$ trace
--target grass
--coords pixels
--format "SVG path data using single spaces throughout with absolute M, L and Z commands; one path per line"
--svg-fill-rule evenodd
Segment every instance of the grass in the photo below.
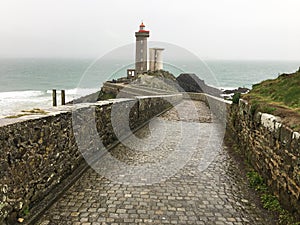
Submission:
M 231 139 L 226 138 L 225 142 L 228 147 L 229 145 L 231 150 L 230 152 L 236 160 L 240 162 L 240 166 L 241 171 L 246 171 L 246 177 L 248 181 L 249 186 L 255 191 L 254 195 L 260 197 L 257 200 L 261 202 L 262 207 L 269 211 L 269 213 L 275 216 L 277 225 L 300 225 L 300 221 L 297 221 L 295 217 L 288 211 L 282 208 L 276 196 L 274 196 L 268 188 L 264 179 L 259 173 L 255 171 L 252 165 L 250 160 L 245 153 L 242 148 Z M 257 199 L 253 197 L 253 202 Z
M 274 195 L 268 194 L 266 193 L 261 196 L 261 200 L 263 204 L 263 206 L 264 208 L 269 210 L 270 211 L 279 211 L 279 213 L 282 209 L 278 200 Z
M 250 109 L 253 114 L 258 111 L 275 115 L 275 116 L 279 116 L 284 119 L 282 122 L 297 131 L 300 131 L 300 70 L 296 72 L 291 74 L 281 74 L 278 78 L 264 81 L 258 84 L 255 84 L 250 92 L 242 96 L 242 98 L 250 102 L 254 109 Z
M 250 170 L 247 174 L 247 176 L 250 187 L 254 188 L 260 195 L 261 202 L 264 208 L 271 212 L 274 212 L 278 214 L 278 221 L 279 225 L 300 225 L 300 222 L 296 222 L 293 216 L 286 210 L 282 208 L 278 200 L 278 198 L 269 192 L 263 178 L 255 171 L 254 170 Z
M 260 191 L 265 192 L 267 190 L 267 186 L 266 186 L 262 177 L 256 172 L 252 170 L 253 171 L 251 171 L 247 173 L 247 177 L 249 182 L 250 187 L 254 188 L 256 191 Z
M 19 118 L 24 116 L 33 115 L 45 115 L 49 113 L 45 111 L 37 108 L 35 108 L 31 110 L 24 110 L 20 111 L 23 113 L 20 114 L 8 116 L 4 117 L 10 119 L 15 118 Z

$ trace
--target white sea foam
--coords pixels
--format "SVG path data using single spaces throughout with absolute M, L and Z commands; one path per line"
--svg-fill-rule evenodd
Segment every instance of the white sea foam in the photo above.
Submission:
M 22 99 L 32 97 L 37 97 L 45 94 L 44 92 L 40 91 L 13 91 L 9 92 L 0 92 L 0 100 L 7 99 Z
M 69 95 L 81 96 L 93 93 L 94 92 L 98 91 L 98 89 L 81 88 L 72 88 L 74 89 L 69 89 L 65 90 L 66 94 Z M 51 95 L 53 90 L 47 90 L 46 93 Z M 57 94 L 60 94 L 61 92 L 61 90 L 56 90 Z
M 52 106 L 52 90 L 41 91 L 31 90 L 26 91 L 18 91 L 4 92 L 0 92 L 0 116 L 6 116 L 16 114 L 23 110 L 26 110 L 34 108 L 48 108 Z M 66 90 L 66 102 L 67 102 L 85 95 L 93 93 L 97 91 L 97 89 L 85 89 L 75 88 Z M 60 103 L 61 95 L 61 91 L 57 89 L 57 99 L 59 105 Z

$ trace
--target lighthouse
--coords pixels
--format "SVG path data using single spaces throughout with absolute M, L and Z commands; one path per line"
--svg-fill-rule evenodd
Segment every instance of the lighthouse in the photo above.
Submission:
M 147 72 L 147 39 L 149 36 L 149 31 L 145 30 L 145 26 L 142 21 L 141 25 L 140 23 L 139 31 L 137 32 L 135 32 L 136 42 L 136 52 L 135 65 L 135 69 L 136 75 L 141 74 L 145 72 Z

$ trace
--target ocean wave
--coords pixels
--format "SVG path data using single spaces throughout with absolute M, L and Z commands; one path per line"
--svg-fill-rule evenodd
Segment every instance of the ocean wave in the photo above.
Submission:
M 230 90 L 234 90 L 238 88 L 239 87 L 235 87 L 231 86 L 233 87 L 218 87 L 218 89 L 220 89 L 222 91 Z
M 25 100 L 34 101 L 43 98 L 50 98 L 52 94 L 52 90 L 41 91 L 35 90 L 27 90 L 25 91 L 16 91 L 4 92 L 0 92 L 0 99 L 1 101 L 14 100 L 18 100 L 22 101 Z M 75 88 L 73 89 L 69 89 L 65 90 L 66 96 L 66 98 L 70 99 L 71 98 L 75 98 L 90 94 L 95 92 L 99 90 L 97 89 L 91 89 L 79 88 Z M 61 95 L 61 90 L 57 90 L 57 95 Z
M 98 91 L 98 89 L 82 88 L 75 88 L 71 89 L 66 89 L 65 91 L 66 95 L 70 95 L 81 96 L 93 93 Z M 46 93 L 48 94 L 52 94 L 53 90 L 47 90 Z M 61 90 L 56 90 L 57 95 L 58 94 L 61 94 Z
M 22 110 L 27 109 L 37 108 L 50 107 L 52 106 L 52 90 L 39 91 L 35 90 L 28 90 L 26 91 L 20 91 L 0 92 L 0 117 L 14 114 Z M 75 89 L 69 89 L 65 90 L 66 92 L 66 102 L 72 101 L 72 100 L 98 91 L 98 89 L 73 88 Z M 57 89 L 57 94 L 58 106 L 60 103 L 60 99 L 61 91 Z
M 45 94 L 45 92 L 41 91 L 27 90 L 29 91 L 16 91 L 4 92 L 0 92 L 0 99 L 22 99 L 32 97 L 37 97 L 41 96 Z

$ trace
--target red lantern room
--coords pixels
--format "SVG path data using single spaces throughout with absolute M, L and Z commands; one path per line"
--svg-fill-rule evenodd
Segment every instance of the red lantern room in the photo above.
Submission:
M 143 21 L 140 25 L 139 33 L 140 32 L 150 32 L 146 30 L 145 29 L 145 24 L 144 26 Z

